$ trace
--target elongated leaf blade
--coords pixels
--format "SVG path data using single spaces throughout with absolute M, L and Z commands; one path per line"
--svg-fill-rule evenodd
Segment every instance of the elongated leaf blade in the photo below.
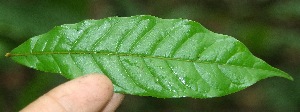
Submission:
M 232 37 L 211 32 L 196 22 L 182 19 L 162 19 L 151 16 L 134 16 L 132 17 L 114 17 L 98 20 L 88 20 L 75 24 L 69 24 L 56 27 L 47 33 L 32 38 L 22 44 L 8 54 L 14 60 L 24 65 L 38 70 L 55 73 L 59 73 L 68 78 L 72 79 L 85 74 L 92 73 L 103 73 L 111 79 L 114 85 L 115 92 L 137 95 L 158 97 L 162 98 L 181 97 L 205 98 L 222 96 L 239 91 L 253 84 L 262 79 L 275 76 L 283 77 L 292 80 L 288 74 L 278 69 L 272 67 L 260 59 L 253 56 L 245 46 L 240 42 Z

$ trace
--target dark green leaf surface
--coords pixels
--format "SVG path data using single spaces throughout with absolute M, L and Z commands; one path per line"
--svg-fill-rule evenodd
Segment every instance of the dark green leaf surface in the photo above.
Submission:
M 197 22 L 181 19 L 162 19 L 151 16 L 135 16 L 131 17 L 114 17 L 98 20 L 88 20 L 75 24 L 63 25 L 55 28 L 48 33 L 31 38 L 8 54 L 14 60 L 24 65 L 43 71 L 56 73 L 60 73 L 64 76 L 71 79 L 89 73 L 103 73 L 111 79 L 114 85 L 115 92 L 137 95 L 158 97 L 162 98 L 181 97 L 205 98 L 222 96 L 239 91 L 249 86 L 262 79 L 275 76 L 283 77 L 292 80 L 290 76 L 284 72 L 272 67 L 260 59 L 253 56 L 245 46 L 240 42 L 232 37 L 214 33 L 206 29 Z

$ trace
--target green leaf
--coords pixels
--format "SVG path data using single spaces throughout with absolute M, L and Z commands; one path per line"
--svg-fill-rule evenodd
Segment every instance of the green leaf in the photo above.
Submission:
M 49 32 L 32 38 L 27 41 L 6 55 L 13 58 L 12 59 L 22 64 L 35 69 L 48 72 L 59 73 L 68 78 L 72 79 L 88 73 L 104 73 L 113 81 L 115 92 L 145 96 L 150 96 L 162 98 L 181 97 L 205 98 L 222 96 L 239 91 L 253 84 L 262 79 L 275 76 L 283 77 L 292 80 L 292 78 L 286 73 L 270 66 L 265 62 L 251 54 L 247 48 L 239 41 L 229 36 L 214 33 L 208 30 L 196 22 L 182 19 L 162 19 L 151 16 L 134 16 L 132 17 L 114 17 L 98 20 L 88 20 L 75 24 L 63 25 L 55 28 Z

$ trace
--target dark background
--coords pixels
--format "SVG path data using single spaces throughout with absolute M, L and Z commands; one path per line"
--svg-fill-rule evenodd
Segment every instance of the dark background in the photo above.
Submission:
M 122 0 L 29 0 L 0 0 L 0 105 L 0 111 L 16 111 L 22 108 L 52 88 L 68 80 L 57 74 L 53 74 L 36 71 L 20 65 L 14 62 L 10 59 L 3 56 L 8 52 L 29 38 L 46 32 L 58 25 L 74 23 L 79 22 L 85 19 L 99 19 L 112 16 L 152 15 L 162 18 L 181 18 L 190 19 L 199 22 L 211 31 L 232 36 L 244 43 L 254 55 L 266 61 L 273 66 L 289 73 L 294 78 L 294 82 L 285 79 L 276 77 L 263 80 L 246 89 L 236 93 L 222 97 L 206 99 L 181 98 L 175 99 L 161 99 L 149 97 L 143 97 L 127 95 L 124 101 L 117 111 L 126 111 L 130 112 L 139 111 L 151 111 L 178 112 L 183 111 L 187 112 L 192 111 L 260 111 L 287 112 L 300 111 L 300 91 L 299 87 L 300 83 L 300 24 L 300 0 L 195 0 Z

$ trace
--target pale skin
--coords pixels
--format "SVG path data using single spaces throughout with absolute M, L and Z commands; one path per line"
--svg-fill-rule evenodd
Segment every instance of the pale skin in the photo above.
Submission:
M 88 74 L 83 76 L 69 81 L 56 87 L 33 102 L 19 112 L 114 112 L 123 100 L 124 95 L 113 92 L 113 85 L 109 78 L 104 75 L 98 74 Z

